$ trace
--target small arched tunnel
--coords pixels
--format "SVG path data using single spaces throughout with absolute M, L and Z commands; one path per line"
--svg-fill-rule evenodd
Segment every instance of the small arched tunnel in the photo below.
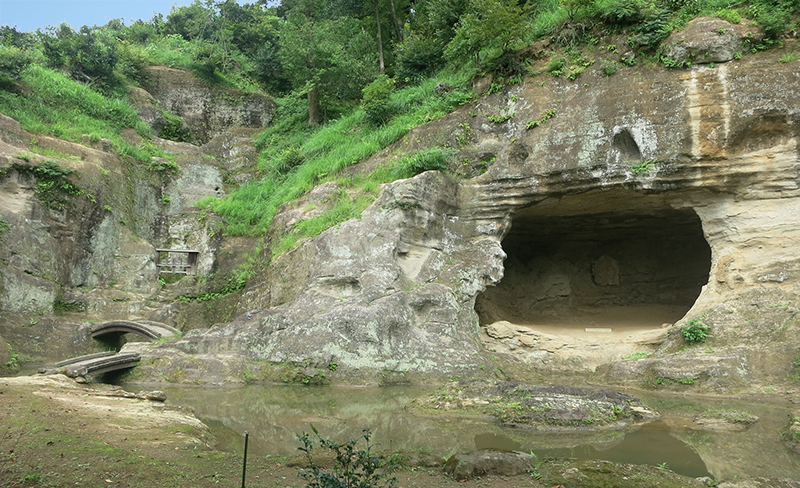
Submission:
M 613 205 L 599 205 L 594 209 L 585 201 L 578 207 L 551 205 L 529 207 L 520 211 L 513 217 L 511 229 L 501 244 L 507 255 L 503 280 L 476 297 L 476 310 L 483 325 L 503 320 L 547 333 L 559 335 L 581 335 L 593 328 L 624 332 L 655 328 L 678 321 L 692 306 L 708 280 L 711 262 L 711 250 L 704 237 L 700 219 L 692 209 L 676 210 L 660 204 L 613 210 Z

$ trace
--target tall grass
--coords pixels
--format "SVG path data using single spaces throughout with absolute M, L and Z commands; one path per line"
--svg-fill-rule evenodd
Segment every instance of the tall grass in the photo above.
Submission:
M 135 110 L 123 98 L 109 98 L 80 83 L 76 82 L 60 73 L 38 65 L 31 65 L 21 73 L 21 82 L 30 88 L 30 93 L 24 95 L 0 89 L 0 111 L 18 121 L 24 129 L 32 133 L 47 135 L 75 142 L 81 142 L 86 135 L 91 140 L 110 139 L 120 153 L 132 156 L 143 161 L 149 161 L 151 156 L 161 155 L 157 149 L 146 142 L 139 146 L 133 146 L 120 137 L 121 129 L 133 128 L 147 140 L 150 136 L 150 127 L 140 120 Z
M 371 156 L 402 138 L 413 127 L 448 114 L 456 107 L 471 100 L 472 96 L 468 81 L 470 73 L 449 72 L 428 80 L 418 86 L 408 87 L 393 94 L 391 101 L 393 117 L 386 125 L 378 126 L 368 123 L 363 110 L 357 110 L 314 131 L 301 127 L 300 117 L 292 118 L 292 108 L 283 114 L 289 121 L 266 130 L 257 143 L 262 147 L 259 168 L 266 173 L 262 180 L 248 184 L 231 193 L 227 198 L 205 202 L 216 212 L 225 217 L 227 223 L 226 232 L 231 235 L 256 235 L 265 233 L 279 205 L 297 198 L 321 182 L 332 180 L 344 169 Z M 359 189 L 360 197 L 341 196 L 330 212 L 311 223 L 302 223 L 287 239 L 311 236 L 358 214 L 375 198 L 378 185 L 399 177 L 392 170 L 377 171 L 368 178 L 351 180 L 346 183 Z M 273 170 L 280 165 L 272 162 L 291 148 L 299 148 L 304 162 L 283 174 Z M 437 86 L 447 86 L 448 90 L 437 92 Z M 280 247 L 292 247 L 286 243 Z

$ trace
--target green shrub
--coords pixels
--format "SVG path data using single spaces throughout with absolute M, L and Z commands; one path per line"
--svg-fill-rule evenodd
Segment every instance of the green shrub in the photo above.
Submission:
M 20 75 L 23 69 L 33 62 L 34 57 L 30 52 L 11 46 L 0 45 L 0 79 L 5 80 L 16 80 Z
M 602 64 L 602 69 L 603 73 L 607 76 L 610 76 L 616 73 L 617 68 L 616 67 L 616 62 L 612 60 L 604 60 Z
M 180 166 L 173 161 L 165 158 L 156 158 L 151 161 L 150 166 L 150 170 L 161 174 L 165 176 L 177 175 L 180 171 Z
M 733 24 L 740 24 L 742 20 L 741 15 L 738 10 L 734 9 L 725 8 L 720 10 L 716 12 L 716 16 Z
M 159 132 L 158 137 L 169 140 L 179 142 L 191 142 L 191 134 L 185 126 L 181 118 L 168 113 L 163 113 L 166 121 Z
M 372 123 L 378 125 L 382 125 L 388 122 L 392 116 L 392 108 L 390 98 L 394 91 L 394 81 L 387 76 L 382 74 L 378 78 L 363 89 L 362 106 L 364 108 L 367 119 Z
M 552 73 L 557 76 L 561 75 L 561 71 L 564 67 L 566 60 L 564 57 L 557 57 L 549 60 L 546 66 L 547 71 Z
M 307 482 L 306 488 L 390 488 L 396 485 L 397 478 L 389 476 L 397 466 L 391 458 L 371 452 L 372 445 L 370 444 L 371 434 L 369 429 L 364 429 L 362 437 L 367 445 L 362 449 L 357 448 L 357 440 L 350 439 L 342 444 L 331 440 L 322 438 L 315 427 L 310 426 L 316 437 L 316 443 L 307 432 L 297 436 L 304 446 L 297 449 L 304 452 L 308 463 L 307 469 L 298 474 Z M 335 457 L 333 470 L 328 471 L 318 466 L 314 461 L 312 454 L 315 442 L 322 450 L 331 452 Z
M 680 330 L 685 340 L 690 343 L 697 343 L 706 342 L 709 335 L 710 327 L 702 322 L 702 318 L 697 317 L 690 320 L 682 326 Z

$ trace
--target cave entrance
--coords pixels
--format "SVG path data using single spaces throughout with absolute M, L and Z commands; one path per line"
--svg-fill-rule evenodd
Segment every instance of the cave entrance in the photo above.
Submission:
M 577 206 L 565 200 L 522 209 L 513 217 L 510 231 L 501 243 L 506 254 L 504 278 L 496 286 L 490 287 L 477 298 L 476 310 L 483 325 L 503 320 L 550 334 L 579 336 L 595 332 L 627 334 L 639 330 L 656 328 L 678 321 L 693 305 L 708 280 L 712 252 L 704 238 L 700 219 L 692 209 L 675 210 L 664 203 L 645 199 L 619 208 L 607 201 L 597 204 L 583 198 Z

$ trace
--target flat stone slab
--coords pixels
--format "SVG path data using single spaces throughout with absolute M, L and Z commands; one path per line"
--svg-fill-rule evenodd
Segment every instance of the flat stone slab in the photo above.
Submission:
M 612 329 L 610 328 L 584 328 L 585 332 L 594 333 L 612 333 Z

